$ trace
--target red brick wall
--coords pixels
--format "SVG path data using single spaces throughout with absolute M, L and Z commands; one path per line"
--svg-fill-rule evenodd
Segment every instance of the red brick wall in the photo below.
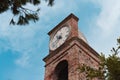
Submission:
M 98 67 L 99 63 L 98 64 L 99 60 L 98 57 L 97 57 L 83 46 L 81 45 L 80 44 L 78 41 L 72 41 L 70 44 L 70 46 L 68 46 L 61 51 L 57 53 L 52 57 L 46 61 L 45 75 L 45 79 L 43 80 L 56 80 L 54 79 L 50 79 L 54 77 L 51 76 L 54 76 L 54 72 L 55 68 L 59 62 L 61 62 L 63 60 L 67 60 L 68 62 L 68 80 L 79 80 L 79 78 L 84 78 L 83 74 L 81 75 L 80 75 L 78 70 L 77 69 L 80 64 L 84 64 L 83 63 L 93 67 Z

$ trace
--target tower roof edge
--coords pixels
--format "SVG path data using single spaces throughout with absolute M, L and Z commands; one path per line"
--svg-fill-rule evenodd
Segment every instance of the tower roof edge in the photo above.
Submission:
M 78 23 L 79 19 L 79 18 L 72 13 L 69 15 L 62 21 L 57 25 L 54 27 L 56 28 L 54 28 L 50 31 L 48 33 L 49 36 L 52 32 L 53 31 L 62 24 L 63 24 L 68 21 L 68 20 L 72 18 L 76 20 Z

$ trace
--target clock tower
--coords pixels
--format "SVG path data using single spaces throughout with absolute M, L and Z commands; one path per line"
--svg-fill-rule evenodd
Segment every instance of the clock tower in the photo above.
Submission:
M 92 48 L 91 48 L 87 42 L 86 38 L 84 36 L 78 29 L 78 20 L 80 19 L 73 14 L 71 14 L 67 17 L 48 33 L 49 37 L 50 35 L 49 50 L 49 54 L 43 59 L 45 63 L 45 73 L 44 80 L 86 80 L 85 74 L 79 72 L 77 69 L 80 65 L 85 64 L 91 67 L 96 68 L 99 66 L 99 54 Z

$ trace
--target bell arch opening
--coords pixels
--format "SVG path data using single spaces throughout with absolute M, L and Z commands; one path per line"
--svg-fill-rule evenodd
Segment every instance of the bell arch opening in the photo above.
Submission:
M 56 78 L 52 80 L 68 80 L 68 62 L 66 60 L 62 60 L 64 61 L 59 62 L 55 69 L 55 76 Z

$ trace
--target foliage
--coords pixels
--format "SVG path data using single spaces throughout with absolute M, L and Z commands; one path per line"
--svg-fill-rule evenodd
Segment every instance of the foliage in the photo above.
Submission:
M 117 40 L 118 44 L 116 45 L 119 46 L 115 49 L 114 47 L 111 51 L 113 53 L 106 58 L 105 55 L 101 54 L 100 57 L 100 65 L 98 69 L 92 68 L 88 66 L 84 65 L 80 67 L 79 68 L 81 73 L 85 72 L 86 74 L 86 78 L 87 76 L 88 80 L 91 80 L 97 78 L 101 80 L 120 80 L 120 57 L 118 56 L 120 49 L 120 38 L 118 39 Z
M 24 25 L 29 24 L 30 21 L 34 21 L 35 22 L 39 20 L 39 16 L 38 13 L 40 9 L 38 7 L 38 9 L 34 11 L 24 7 L 26 5 L 28 4 L 26 3 L 29 3 L 35 6 L 40 4 L 41 0 L 0 0 L 0 14 L 7 11 L 8 10 L 10 10 L 14 16 L 12 18 L 10 22 L 10 24 L 17 25 Z M 53 4 L 54 0 L 44 0 L 49 3 L 47 4 L 50 6 L 54 5 Z M 17 17 L 17 21 L 16 19 Z

